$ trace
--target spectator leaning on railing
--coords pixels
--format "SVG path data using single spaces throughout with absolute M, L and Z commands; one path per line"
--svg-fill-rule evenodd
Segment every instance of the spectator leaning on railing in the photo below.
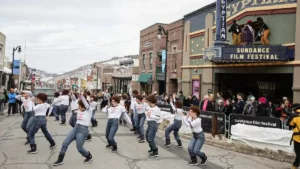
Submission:
M 259 100 L 259 104 L 257 108 L 256 116 L 261 117 L 270 117 L 269 113 L 268 115 L 267 106 L 267 99 L 264 97 L 262 97 L 257 100 Z

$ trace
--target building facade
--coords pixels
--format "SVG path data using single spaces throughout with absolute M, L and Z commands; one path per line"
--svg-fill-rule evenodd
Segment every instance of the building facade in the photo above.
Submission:
M 139 84 L 138 88 L 140 92 L 145 92 L 148 94 L 152 93 L 156 91 L 160 94 L 165 93 L 169 93 L 178 92 L 181 88 L 181 67 L 182 63 L 183 33 L 183 21 L 182 19 L 169 24 L 165 24 L 157 23 L 145 29 L 140 32 L 140 50 L 139 63 L 140 61 L 139 72 L 140 74 L 138 80 Z M 164 36 L 160 39 L 157 37 L 159 25 L 169 32 L 168 39 L 168 47 L 166 59 L 167 63 L 166 69 L 163 63 L 165 62 L 164 54 L 166 49 L 166 36 Z M 167 71 L 167 75 L 165 78 L 165 68 Z M 166 85 L 166 91 L 164 90 Z
M 258 97 L 264 96 L 271 100 L 278 100 L 284 96 L 299 102 L 300 98 L 299 92 L 300 86 L 300 81 L 298 77 L 300 76 L 300 63 L 299 50 L 295 47 L 300 46 L 299 42 L 300 34 L 300 19 L 295 18 L 300 18 L 299 3 L 293 0 L 249 0 L 245 1 L 233 0 L 228 0 L 226 16 L 227 16 L 227 29 L 228 31 L 235 19 L 242 28 L 248 24 L 252 26 L 254 30 L 254 44 L 246 47 L 242 42 L 241 46 L 236 46 L 232 45 L 220 48 L 220 57 L 216 60 L 210 58 L 216 55 L 216 50 L 213 48 L 213 55 L 209 50 L 213 44 L 216 35 L 215 14 L 216 4 L 211 4 L 198 10 L 184 16 L 184 37 L 182 87 L 185 95 L 191 94 L 201 98 L 208 93 L 222 92 L 226 97 L 230 97 L 234 95 L 238 92 L 243 92 L 246 96 L 252 94 Z M 260 30 L 256 31 L 255 26 L 258 17 L 261 17 L 268 26 L 270 31 L 269 38 L 270 44 L 266 46 L 261 44 Z M 277 52 L 271 53 L 257 54 L 257 50 L 263 50 Z M 228 32 L 227 38 L 232 44 L 232 36 Z M 237 52 L 244 51 L 241 53 Z

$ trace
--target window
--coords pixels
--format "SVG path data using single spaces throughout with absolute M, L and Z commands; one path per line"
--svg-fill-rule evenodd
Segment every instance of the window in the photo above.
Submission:
M 145 58 L 145 54 L 143 54 L 143 68 L 145 71 L 145 63 L 146 59 Z
M 176 63 L 177 59 L 174 63 L 174 70 L 176 73 L 177 69 L 177 61 Z
M 149 70 L 152 70 L 152 61 L 153 63 L 152 53 L 149 53 L 149 66 L 150 66 Z
M 174 52 L 172 53 L 177 53 L 177 47 L 173 47 L 172 51 Z

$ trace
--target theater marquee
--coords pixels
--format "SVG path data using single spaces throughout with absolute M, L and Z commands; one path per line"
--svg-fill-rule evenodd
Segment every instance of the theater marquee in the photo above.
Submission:
M 287 53 L 287 47 L 281 46 L 246 46 L 242 47 L 234 46 L 230 46 L 226 47 L 222 47 L 222 55 L 221 60 L 234 61 L 286 61 L 288 60 Z

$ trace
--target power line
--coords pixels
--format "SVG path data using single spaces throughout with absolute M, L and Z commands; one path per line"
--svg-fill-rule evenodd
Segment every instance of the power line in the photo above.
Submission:
M 133 41 L 138 40 L 138 38 L 134 38 L 134 39 L 124 41 L 120 41 L 111 43 L 104 44 L 92 45 L 84 47 L 74 47 L 62 49 L 56 49 L 58 48 L 54 49 L 27 49 L 27 51 L 34 52 L 46 52 L 44 51 L 52 52 L 69 51 L 75 51 L 80 50 L 91 49 L 101 47 L 114 45 L 127 43 Z

